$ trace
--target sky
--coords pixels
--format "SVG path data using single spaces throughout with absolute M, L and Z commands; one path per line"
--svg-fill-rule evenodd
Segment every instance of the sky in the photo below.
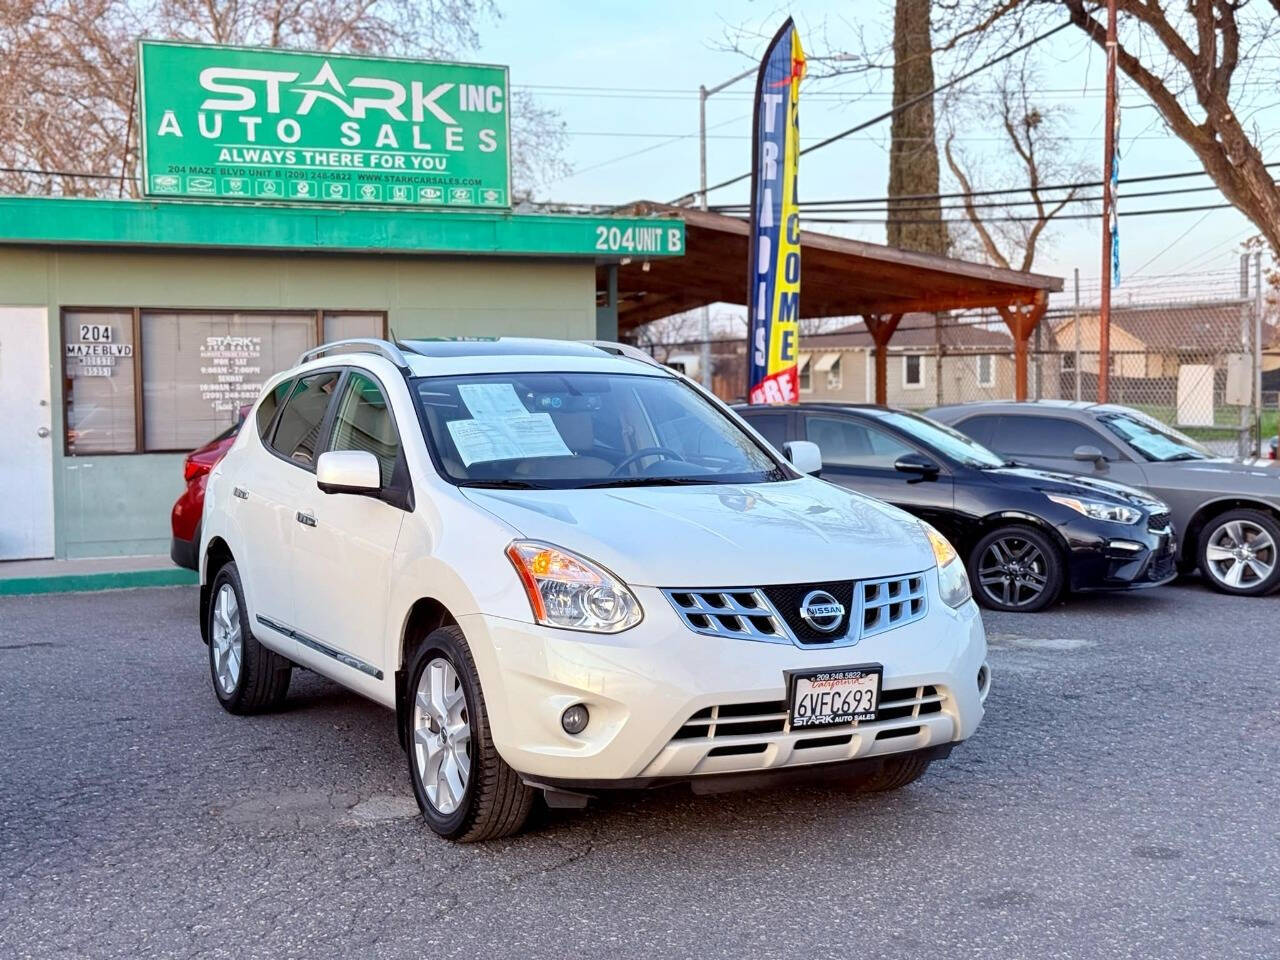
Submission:
M 672 201 L 698 185 L 698 86 L 719 84 L 759 63 L 729 48 L 729 35 L 746 28 L 754 58 L 790 12 L 810 55 L 832 45 L 859 50 L 855 30 L 885 37 L 892 23 L 892 0 L 811 0 L 786 6 L 742 0 L 647 0 L 625 3 L 614 0 L 507 0 L 501 22 L 480 25 L 482 42 L 477 59 L 509 65 L 511 86 L 527 88 L 561 115 L 570 134 L 568 158 L 575 172 L 546 188 L 543 199 L 566 202 L 616 204 L 638 199 Z M 1239 212 L 1229 209 L 1121 219 L 1121 283 L 1114 295 L 1118 302 L 1234 294 L 1239 285 L 1239 241 L 1256 232 Z M 1067 151 L 1101 175 L 1105 60 L 1074 27 L 1040 45 L 1037 105 L 1067 112 Z M 801 200 L 884 196 L 888 184 L 888 126 L 888 122 L 801 158 L 799 185 Z M 848 128 L 888 108 L 891 87 L 889 75 L 807 79 L 801 93 L 802 146 Z M 1200 170 L 1192 151 L 1165 129 L 1145 97 L 1121 76 L 1121 177 Z M 752 78 L 712 97 L 708 105 L 708 178 L 712 184 L 749 169 Z M 1082 301 L 1096 300 L 1101 256 L 1100 221 L 1096 218 L 1054 225 L 1032 269 L 1065 278 L 1065 293 L 1055 302 L 1070 302 L 1074 270 L 1079 269 Z M 1165 197 L 1126 199 L 1121 187 L 1120 210 L 1222 203 L 1216 189 Z M 814 228 L 884 243 L 884 225 L 814 224 Z M 966 149 L 986 151 L 999 144 L 1000 130 L 965 129 Z M 747 199 L 746 183 L 711 193 L 710 203 L 740 203 Z M 1205 178 L 1159 183 L 1155 187 L 1211 186 Z M 937 83 L 948 78 L 940 67 Z

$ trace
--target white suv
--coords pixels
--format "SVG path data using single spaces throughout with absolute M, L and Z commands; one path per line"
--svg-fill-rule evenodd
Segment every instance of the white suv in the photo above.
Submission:
M 727 407 L 685 378 L 619 345 L 500 339 L 414 342 L 348 341 L 311 350 L 295 368 L 274 378 L 208 482 L 202 528 L 200 613 L 215 693 L 228 711 L 250 714 L 281 702 L 294 664 L 313 670 L 395 710 L 414 791 L 427 823 L 445 838 L 480 841 L 518 831 L 540 790 L 554 806 L 580 806 L 599 790 L 689 783 L 701 793 L 792 774 L 846 778 L 861 790 L 900 788 L 976 730 L 989 685 L 984 631 L 962 563 L 937 531 L 897 509 L 806 476 L 821 464 L 814 444 L 791 443 L 787 462 Z

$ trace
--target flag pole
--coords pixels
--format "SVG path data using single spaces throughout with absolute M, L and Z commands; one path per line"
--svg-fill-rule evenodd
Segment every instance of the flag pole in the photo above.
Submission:
M 1113 249 L 1112 221 L 1115 201 L 1113 180 L 1115 171 L 1116 72 L 1117 49 L 1116 0 L 1108 0 L 1107 9 L 1108 14 L 1106 48 L 1106 106 L 1105 111 L 1101 283 L 1099 312 L 1098 403 L 1107 403 L 1109 398 L 1110 362 L 1110 315 Z

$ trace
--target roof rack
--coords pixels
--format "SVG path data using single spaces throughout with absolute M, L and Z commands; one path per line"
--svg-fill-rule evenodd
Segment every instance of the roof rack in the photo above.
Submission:
M 409 365 L 404 353 L 397 345 L 385 340 L 369 338 L 355 338 L 330 342 L 306 351 L 299 358 L 299 364 L 333 353 L 371 353 L 379 355 L 389 360 L 401 369 L 407 369 Z
M 610 341 L 596 340 L 585 340 L 579 341 L 612 355 L 645 363 L 649 365 L 665 369 L 669 369 L 650 354 L 632 345 Z

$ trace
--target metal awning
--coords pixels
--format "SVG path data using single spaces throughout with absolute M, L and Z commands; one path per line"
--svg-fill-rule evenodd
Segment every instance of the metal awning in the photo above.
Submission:
M 826 373 L 832 370 L 840 358 L 840 352 L 829 352 L 821 355 L 814 366 L 815 371 L 821 373 Z

